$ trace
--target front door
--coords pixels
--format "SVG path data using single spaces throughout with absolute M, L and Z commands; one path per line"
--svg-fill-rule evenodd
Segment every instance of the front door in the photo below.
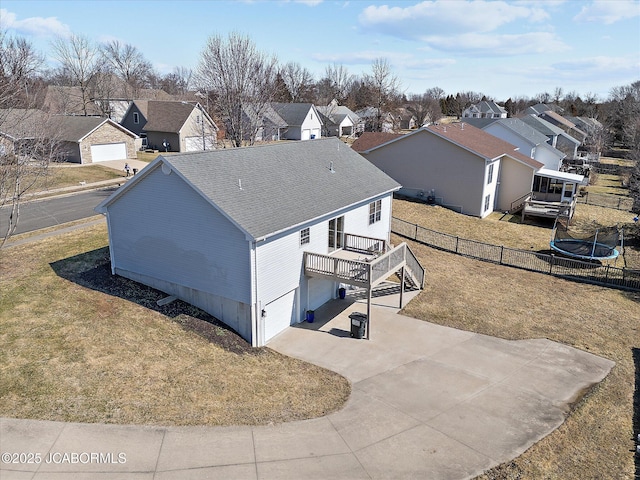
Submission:
M 339 249 L 343 247 L 344 231 L 344 216 L 335 218 L 329 221 L 329 225 L 328 246 L 330 252 Z

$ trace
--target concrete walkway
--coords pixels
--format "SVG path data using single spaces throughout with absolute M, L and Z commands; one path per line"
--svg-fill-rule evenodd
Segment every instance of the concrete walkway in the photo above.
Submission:
M 317 419 L 261 427 L 149 427 L 77 424 L 9 419 L 0 420 L 1 480 L 44 479 L 342 479 L 469 479 L 496 465 L 516 457 L 563 422 L 571 404 L 589 387 L 603 379 L 615 363 L 548 340 L 507 341 L 428 323 L 396 314 L 397 297 L 374 298 L 370 341 L 350 338 L 350 312 L 365 312 L 366 305 L 348 300 L 336 300 L 316 311 L 316 322 L 289 329 L 269 343 L 275 350 L 338 371 L 353 383 L 352 395 L 342 411 Z M 40 459 L 31 463 L 12 463 L 7 453 L 39 453 Z

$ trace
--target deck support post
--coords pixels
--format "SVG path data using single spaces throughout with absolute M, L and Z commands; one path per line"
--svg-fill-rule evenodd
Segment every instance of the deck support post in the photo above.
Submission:
M 400 271 L 401 275 L 401 279 L 400 286 L 401 286 L 400 295 L 399 308 L 402 309 L 403 307 L 403 296 L 405 284 L 405 267 L 403 266 Z
M 370 320 L 371 310 L 372 292 L 372 288 L 370 285 L 367 289 L 367 313 L 366 334 L 366 339 L 369 340 L 370 338 Z

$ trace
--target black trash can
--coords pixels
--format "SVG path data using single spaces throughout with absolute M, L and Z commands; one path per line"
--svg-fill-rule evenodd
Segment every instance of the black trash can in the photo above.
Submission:
M 360 339 L 364 338 L 367 319 L 367 315 L 360 313 L 354 313 L 349 316 L 351 320 L 351 326 L 350 337 Z

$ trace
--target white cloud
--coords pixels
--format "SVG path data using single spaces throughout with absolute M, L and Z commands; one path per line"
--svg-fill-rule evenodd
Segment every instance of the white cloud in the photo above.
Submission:
M 578 15 L 574 16 L 574 20 L 580 22 L 596 22 L 608 25 L 615 23 L 619 21 L 640 16 L 640 2 L 636 0 L 596 0 L 589 5 L 583 7 Z
M 371 64 L 375 59 L 384 58 L 389 59 L 390 63 L 396 64 L 396 63 L 410 60 L 413 56 L 410 54 L 403 54 L 398 52 L 370 51 L 336 53 L 327 53 L 329 54 L 320 53 L 312 54 L 311 56 L 315 61 L 351 65 L 356 65 Z
M 576 71 L 586 75 L 594 73 L 606 72 L 609 74 L 617 72 L 623 73 L 630 72 L 637 72 L 640 68 L 640 60 L 636 57 L 620 57 L 599 56 L 554 63 L 551 66 L 558 71 Z
M 4 29 L 10 29 L 22 34 L 45 37 L 48 36 L 67 36 L 71 34 L 70 28 L 66 25 L 62 23 L 55 17 L 30 17 L 22 20 L 18 20 L 15 14 L 4 9 L 0 9 L 0 26 Z
M 502 26 L 518 20 L 527 20 L 537 22 L 550 18 L 545 10 L 539 7 L 520 6 L 502 1 L 493 1 L 477 0 L 461 2 L 455 1 L 434 0 L 421 2 L 409 7 L 401 7 L 384 5 L 380 6 L 369 6 L 364 9 L 359 16 L 359 21 L 362 28 L 402 38 L 410 38 L 415 39 L 426 35 L 453 35 L 472 32 L 491 32 Z
M 507 56 L 566 51 L 570 48 L 553 34 L 541 32 L 509 35 L 469 33 L 453 37 L 437 36 L 431 36 L 422 38 L 431 48 L 447 52 L 454 52 L 461 55 Z

